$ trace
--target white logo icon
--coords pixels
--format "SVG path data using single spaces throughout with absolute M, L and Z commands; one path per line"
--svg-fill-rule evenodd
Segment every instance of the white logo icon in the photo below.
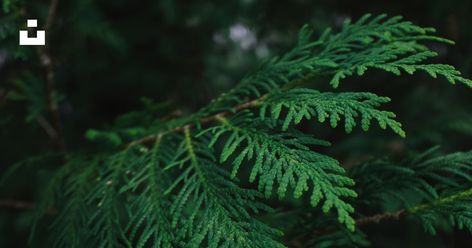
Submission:
M 28 31 L 26 30 L 20 30 L 19 33 L 19 43 L 20 45 L 33 46 L 38 46 L 45 45 L 45 30 L 38 30 L 36 33 L 36 37 L 28 37 Z M 35 28 L 38 26 L 37 21 L 36 19 L 28 19 L 27 22 L 27 27 L 31 28 Z

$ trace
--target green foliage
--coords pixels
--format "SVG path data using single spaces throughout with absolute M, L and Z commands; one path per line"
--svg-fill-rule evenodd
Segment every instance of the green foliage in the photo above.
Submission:
M 118 146 L 122 144 L 123 142 L 119 135 L 115 132 L 105 132 L 92 129 L 87 130 L 87 131 L 85 135 L 88 140 L 95 141 L 102 141 L 107 143 L 113 146 Z
M 85 138 L 99 143 L 98 151 L 70 151 L 62 167 L 57 169 L 39 205 L 34 228 L 38 227 L 48 208 L 54 207 L 57 211 L 52 230 L 53 247 L 285 247 L 279 240 L 284 232 L 269 225 L 264 216 L 274 216 L 271 205 L 278 204 L 298 207 L 305 212 L 317 211 L 316 220 L 327 219 L 329 224 L 325 235 L 307 239 L 309 244 L 315 247 L 367 245 L 366 237 L 356 227 L 357 207 L 376 206 L 382 210 L 387 201 L 397 201 L 407 214 L 420 217 L 428 231 L 434 233 L 438 220 L 445 217 L 455 227 L 471 229 L 471 152 L 457 153 L 429 158 L 430 151 L 399 163 L 386 160 L 374 161 L 347 169 L 330 152 L 330 143 L 315 137 L 297 125 L 303 120 L 329 121 L 333 129 L 344 119 L 344 129 L 348 134 L 359 124 L 366 132 L 374 120 L 383 129 L 388 128 L 405 139 L 405 133 L 393 112 L 378 109 L 390 98 L 363 92 L 321 92 L 307 87 L 310 79 L 328 77 L 331 85 L 336 88 L 342 79 L 355 74 L 362 76 L 368 68 L 374 68 L 400 75 L 402 70 L 410 74 L 423 70 L 434 78 L 441 75 L 451 83 L 460 82 L 472 88 L 472 82 L 464 77 L 451 65 L 425 63 L 425 60 L 438 55 L 420 42 L 453 42 L 431 35 L 434 29 L 420 27 L 396 17 L 364 15 L 355 24 L 346 21 L 339 32 L 325 31 L 317 41 L 313 39 L 314 31 L 307 26 L 301 28 L 296 46 L 284 54 L 267 61 L 242 79 L 238 85 L 218 97 L 197 112 L 178 118 L 157 115 L 165 107 L 148 100 L 144 101 L 146 110 L 121 116 L 109 131 L 87 130 Z M 39 84 L 26 84 L 37 80 L 17 81 L 12 96 L 15 100 L 28 102 L 29 121 L 41 115 L 47 103 Z M 119 51 L 122 44 L 112 31 L 102 33 L 103 26 L 94 26 L 89 35 L 102 35 L 104 42 Z M 305 201 L 297 199 L 309 191 L 311 207 L 304 209 Z M 101 19 L 96 12 L 90 12 L 90 19 Z M 278 202 L 272 202 L 273 191 L 277 191 Z M 105 149 L 100 142 L 110 145 L 113 149 Z M 231 172 L 224 167 L 225 163 L 231 164 Z M 88 24 L 78 29 L 88 29 Z
M 340 80 L 356 73 L 361 77 L 369 67 L 383 70 L 399 76 L 402 70 L 412 75 L 415 71 L 424 71 L 434 78 L 438 75 L 444 76 L 449 82 L 453 84 L 457 81 L 472 87 L 472 81 L 461 77 L 459 72 L 453 67 L 449 65 L 439 64 L 420 64 L 426 59 L 437 56 L 437 53 L 432 51 L 427 47 L 416 42 L 422 41 L 433 41 L 453 44 L 453 42 L 430 34 L 436 31 L 432 28 L 423 28 L 415 25 L 408 21 L 402 21 L 402 17 L 398 16 L 392 18 L 386 19 L 386 15 L 381 15 L 371 18 L 371 15 L 365 15 L 356 22 L 352 23 L 348 20 L 344 22 L 341 32 L 332 35 L 329 29 L 319 40 L 324 44 L 321 48 L 320 58 L 329 60 L 338 65 L 334 69 L 334 75 L 330 83 L 334 88 L 338 87 Z
M 10 15 L 6 15 L 8 16 L 4 16 L 0 17 L 0 39 L 3 40 L 5 39 L 14 32 L 14 26 L 10 23 L 14 21 L 14 16 Z M 8 1 L 7 1 L 3 3 L 3 8 L 9 8 Z M 3 11 L 7 12 L 6 10 Z
M 298 124 L 303 119 L 317 118 L 318 122 L 324 122 L 328 117 L 332 128 L 335 128 L 341 119 L 341 115 L 345 117 L 345 130 L 349 134 L 356 125 L 355 117 L 361 116 L 362 129 L 366 131 L 368 130 L 372 119 L 377 120 L 382 129 L 389 127 L 396 133 L 405 138 L 405 133 L 401 128 L 401 124 L 393 119 L 397 116 L 392 112 L 382 111 L 375 109 L 382 104 L 390 101 L 389 97 L 380 97 L 371 93 L 322 93 L 318 91 L 310 89 L 299 88 L 290 90 L 286 92 L 271 95 L 263 101 L 260 112 L 262 120 L 266 115 L 267 109 L 270 109 L 270 118 L 279 120 L 282 109 L 288 109 L 287 113 L 284 118 L 282 130 L 286 131 L 291 123 Z
M 24 102 L 27 107 L 27 114 L 26 121 L 32 122 L 47 109 L 47 104 L 45 94 L 43 87 L 43 82 L 33 74 L 27 73 L 23 79 L 17 80 L 14 84 L 14 88 L 8 95 L 8 100 L 20 102 Z
M 410 212 L 418 215 L 423 224 L 425 231 L 433 235 L 437 234 L 437 228 L 442 226 L 443 223 L 447 223 L 453 227 L 457 227 L 459 229 L 466 229 L 472 233 L 472 188 L 467 190 L 458 192 L 454 194 L 447 196 L 441 198 L 429 205 L 421 205 L 410 209 Z
M 3 11 L 6 13 L 8 13 L 10 10 L 11 1 L 9 0 L 5 0 L 3 3 Z
M 387 160 L 370 162 L 352 169 L 349 174 L 355 179 L 360 190 L 360 198 L 365 200 L 365 204 L 381 201 L 385 202 L 392 198 L 402 203 L 407 209 L 408 214 L 418 217 L 423 224 L 426 231 L 432 234 L 436 234 L 436 228 L 441 227 L 444 220 L 451 226 L 461 229 L 465 228 L 472 232 L 472 221 L 471 209 L 472 193 L 472 178 L 469 174 L 472 170 L 472 152 L 461 152 L 431 157 L 434 152 L 438 150 L 436 147 L 399 163 L 393 163 Z
M 129 151 L 124 151 L 110 157 L 110 158 L 104 161 L 106 166 L 101 168 L 97 182 L 88 192 L 86 199 L 88 204 L 94 207 L 92 210 L 92 215 L 87 217 L 90 227 L 91 225 L 90 234 L 97 238 L 92 239 L 93 246 L 102 248 L 113 247 L 125 247 L 124 245 L 127 240 L 121 221 L 120 214 L 120 197 L 118 194 L 118 190 L 120 179 L 125 172 L 125 165 L 130 157 L 126 156 Z
M 434 201 L 438 199 L 441 191 L 450 190 L 456 191 L 467 189 L 468 185 L 472 185 L 472 178 L 469 174 L 472 169 L 472 152 L 461 152 L 430 158 L 428 157 L 438 149 L 437 147 L 399 163 L 393 163 L 387 160 L 373 161 L 354 168 L 348 174 L 355 179 L 358 187 L 363 190 L 359 192 L 362 199 L 366 200 L 378 198 L 393 197 L 400 201 L 408 207 L 420 200 Z M 413 193 L 415 201 L 411 202 L 405 195 Z
M 91 163 L 90 166 L 83 168 L 81 164 L 91 162 L 80 159 L 76 159 L 74 164 L 68 165 L 71 171 L 67 172 L 67 176 L 62 178 L 61 187 L 61 197 L 64 197 L 63 202 L 65 206 L 60 206 L 62 210 L 55 219 L 52 227 L 56 235 L 54 242 L 54 247 L 81 247 L 85 244 L 88 237 L 87 228 L 88 218 L 92 212 L 92 208 L 86 203 L 86 199 L 88 192 L 92 189 L 92 185 L 89 182 L 93 172 L 96 168 L 94 167 L 95 163 Z
M 339 34 L 331 35 L 327 30 L 317 42 L 309 41 L 312 33 L 306 26 L 301 30 L 297 46 L 281 57 L 271 60 L 254 73 L 247 77 L 234 89 L 218 98 L 192 117 L 196 118 L 226 109 L 225 105 L 243 102 L 246 97 L 260 97 L 265 93 L 271 93 L 258 101 L 260 116 L 255 115 L 249 110 L 242 111 L 229 119 L 216 115 L 219 124 L 200 131 L 196 140 L 186 126 L 184 136 L 172 136 L 167 140 L 176 144 L 161 144 L 166 136 L 159 135 L 150 156 L 141 155 L 133 158 L 139 170 L 131 179 L 124 181 L 125 185 L 117 185 L 130 158 L 127 151 L 114 155 L 106 162 L 98 183 L 87 198 L 90 204 L 97 204 L 90 219 L 93 235 L 98 237 L 96 245 L 100 247 L 115 247 L 135 243 L 138 248 L 144 246 L 149 242 L 156 246 L 170 246 L 174 243 L 195 248 L 205 243 L 210 247 L 274 247 L 279 245 L 270 237 L 278 233 L 251 216 L 251 211 L 269 210 L 260 200 L 258 191 L 242 189 L 230 180 L 230 175 L 217 165 L 213 147 L 218 140 L 225 138 L 219 161 L 223 163 L 231 158 L 233 167 L 231 177 L 235 179 L 241 166 L 245 161 L 253 163 L 249 178 L 250 183 L 258 179 L 258 188 L 266 197 L 270 197 L 275 187 L 280 200 L 284 198 L 288 189 L 292 187 L 294 197 L 298 198 L 311 188 L 311 206 L 316 207 L 321 203 L 323 212 L 328 213 L 332 208 L 336 209 L 338 222 L 345 224 L 352 232 L 356 227 L 352 215 L 354 208 L 344 199 L 357 196 L 352 187 L 355 181 L 344 175 L 345 171 L 335 159 L 312 150 L 311 146 L 330 144 L 289 128 L 290 124 L 315 117 L 321 122 L 329 118 L 332 127 L 336 127 L 342 115 L 345 119 L 345 130 L 349 133 L 356 124 L 356 118 L 360 116 L 363 130 L 368 129 L 373 118 L 384 129 L 388 126 L 401 137 L 406 135 L 392 112 L 375 109 L 390 99 L 370 93 L 323 93 L 309 89 L 283 89 L 294 87 L 316 74 L 335 72 L 331 84 L 336 88 L 340 79 L 356 71 L 361 76 L 369 66 L 399 74 L 399 68 L 411 73 L 421 69 L 435 77 L 438 73 L 447 77 L 449 81 L 458 80 L 467 84 L 471 82 L 459 77 L 455 70 L 441 65 L 417 65 L 423 60 L 434 55 L 425 46 L 412 43 L 419 40 L 445 40 L 426 35 L 432 29 L 424 29 L 394 18 L 381 22 L 384 17 L 380 16 L 367 22 L 369 16 L 365 16 L 352 25 L 347 22 Z M 384 179 L 373 170 L 365 174 L 383 183 L 382 194 L 389 180 L 397 184 L 392 190 L 398 191 L 400 187 L 410 188 L 432 198 L 438 198 L 436 190 L 421 176 L 438 177 L 434 170 L 419 170 L 414 173 L 403 167 L 396 170 L 409 174 L 412 178 L 400 180 L 390 176 Z M 86 134 L 89 139 L 105 139 L 116 145 L 123 143 L 114 132 L 100 132 L 91 130 Z M 120 204 L 121 195 L 126 196 L 131 190 L 143 189 L 140 195 L 129 199 L 134 203 L 130 207 Z M 133 213 L 125 230 L 119 205 Z M 160 146 L 173 148 L 163 154 L 169 153 L 160 158 Z M 177 177 L 172 180 L 162 180 L 171 170 Z M 156 216 L 151 213 L 168 207 L 169 211 Z M 283 132 L 275 131 L 281 123 Z M 281 111 L 287 108 L 287 112 L 282 118 Z M 454 175 L 466 175 L 454 170 Z M 269 120 L 265 113 L 270 110 Z M 144 153 L 148 153 L 147 148 L 142 148 Z M 132 233 L 128 237 L 126 229 Z M 146 218 L 150 214 L 155 217 Z
M 431 28 L 423 28 L 406 21 L 402 21 L 400 17 L 395 17 L 385 20 L 386 16 L 382 14 L 372 19 L 370 15 L 365 15 L 352 25 L 348 19 L 343 25 L 342 30 L 334 35 L 328 28 L 316 42 L 312 40 L 313 31 L 306 25 L 300 31 L 297 46 L 280 57 L 276 57 L 264 64 L 255 72 L 244 78 L 238 86 L 216 99 L 214 103 L 226 102 L 241 102 L 244 96 L 254 96 L 258 97 L 265 93 L 276 90 L 283 85 L 291 87 L 318 75 L 333 75 L 330 84 L 337 89 L 340 80 L 356 73 L 361 77 L 368 68 L 377 68 L 400 76 L 401 70 L 411 74 L 418 70 L 425 71 L 435 79 L 438 75 L 444 76 L 450 83 L 460 82 L 472 88 L 472 81 L 461 77 L 459 72 L 452 66 L 441 64 L 419 64 L 427 59 L 438 55 L 418 41 L 437 41 L 451 44 L 451 41 L 431 35 L 435 30 Z
M 172 151 L 165 147 L 161 147 L 161 141 L 159 138 L 154 145 L 152 150 L 136 158 L 140 162 L 132 164 L 135 166 L 129 168 L 135 172 L 129 177 L 129 181 L 120 189 L 120 193 L 125 194 L 132 194 L 133 192 L 140 192 L 131 200 L 129 209 L 132 214 L 126 228 L 131 234 L 128 238 L 134 247 L 145 247 L 147 243 L 154 247 L 171 247 L 175 240 L 175 236 L 172 229 L 170 221 L 171 216 L 161 209 L 168 209 L 171 204 L 171 200 L 164 193 L 164 188 L 168 185 L 170 179 L 163 172 L 163 166 L 172 159 Z M 138 191 L 139 188 L 145 189 Z
M 188 168 L 183 171 L 166 192 L 172 192 L 179 184 L 181 186 L 170 209 L 172 216 L 172 225 L 177 228 L 188 241 L 185 246 L 192 247 L 199 247 L 205 239 L 208 247 L 283 247 L 269 237 L 278 232 L 270 228 L 250 216 L 250 211 L 269 210 L 266 206 L 256 201 L 261 195 L 256 191 L 239 188 L 235 183 L 230 180 L 227 172 L 219 168 L 216 164 L 214 155 L 208 151 L 206 147 L 191 138 L 190 131 L 186 128 L 185 137 L 177 151 L 176 161 L 168 165 L 165 169 L 170 169 L 174 167 L 184 167 L 186 164 Z M 190 211 L 184 215 L 184 211 L 187 207 Z M 201 210 L 200 217 L 196 217 Z
M 456 119 L 451 120 L 448 126 L 448 128 L 459 132 L 460 133 L 467 136 L 471 136 L 472 134 L 472 115 L 468 114 L 461 114 L 463 115 L 458 115 L 458 118 Z
M 21 12 L 24 2 L 19 0 L 3 0 L 0 9 L 0 43 L 2 47 L 2 52 L 4 49 L 7 51 L 15 58 L 20 58 L 25 60 L 30 57 L 31 51 L 27 49 L 23 46 L 18 46 L 18 27 L 25 27 L 26 25 L 23 18 L 24 13 Z
M 9 166 L 5 171 L 3 171 L 1 176 L 0 177 L 0 186 L 4 185 L 9 181 L 7 180 L 13 177 L 13 176 L 21 171 L 27 170 L 31 168 L 40 164 L 44 164 L 48 159 L 59 156 L 55 153 L 45 153 L 47 154 L 42 154 L 35 156 L 31 156 L 26 159 Z
M 300 132 L 270 133 L 270 126 L 251 125 L 252 114 L 240 115 L 231 120 L 221 119 L 222 125 L 213 127 L 208 130 L 211 134 L 212 138 L 210 146 L 216 142 L 225 132 L 230 134 L 222 150 L 220 161 L 225 162 L 230 156 L 234 155 L 232 177 L 236 177 L 239 168 L 245 159 L 254 161 L 249 180 L 253 181 L 259 176 L 258 190 L 264 192 L 266 197 L 270 196 L 276 183 L 278 183 L 277 192 L 280 198 L 284 198 L 288 187 L 294 188 L 294 198 L 299 198 L 303 192 L 309 190 L 309 183 L 312 183 L 311 205 L 316 207 L 324 197 L 323 210 L 326 214 L 333 207 L 337 210 L 340 222 L 346 224 L 349 229 L 354 230 L 354 221 L 349 215 L 355 210 L 341 198 L 346 197 L 355 197 L 356 193 L 349 188 L 355 183 L 350 179 L 344 176 L 344 170 L 334 158 L 310 150 L 309 145 L 328 145 L 329 143 L 313 138 Z M 240 153 L 234 154 L 238 146 L 244 147 Z

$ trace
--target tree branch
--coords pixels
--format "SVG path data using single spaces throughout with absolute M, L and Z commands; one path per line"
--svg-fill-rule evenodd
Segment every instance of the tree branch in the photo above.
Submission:
M 356 226 L 362 226 L 372 224 L 376 224 L 383 221 L 392 220 L 398 220 L 405 216 L 408 212 L 404 209 L 403 209 L 393 213 L 386 212 L 388 213 L 376 214 L 377 215 L 363 217 L 356 220 Z
M 375 215 L 362 217 L 355 220 L 356 227 L 364 226 L 372 224 L 377 224 L 384 221 L 397 220 L 401 219 L 409 213 L 406 209 L 403 209 L 392 213 L 390 212 L 378 214 Z M 286 242 L 285 244 L 290 247 L 303 247 L 301 239 L 306 238 L 306 235 L 302 235 Z M 335 230 L 326 228 L 324 229 L 317 229 L 312 232 L 312 235 L 316 236 L 320 236 L 332 233 Z
M 234 106 L 231 111 L 225 111 L 206 117 L 199 119 L 196 123 L 202 124 L 206 124 L 215 121 L 220 117 L 224 117 L 237 111 L 254 107 L 260 104 L 262 100 L 266 98 L 268 94 L 265 94 L 260 97 L 256 99 Z M 155 140 L 162 135 L 173 132 L 182 132 L 187 128 L 191 128 L 196 125 L 191 123 L 185 125 L 179 126 L 166 131 L 150 135 L 135 141 L 131 142 L 126 145 L 127 148 L 140 144 L 144 144 Z M 309 80 L 315 77 L 320 72 L 316 71 L 312 72 L 301 78 L 295 79 L 282 86 L 281 90 L 287 90 L 294 87 L 299 86 Z
M 0 105 L 4 100 L 5 98 L 6 100 L 7 93 L 6 91 L 0 88 Z
M 54 137 L 53 141 L 58 149 L 61 153 L 66 153 L 66 147 L 63 135 L 62 125 L 60 117 L 59 109 L 57 103 L 54 98 L 56 93 L 55 84 L 55 75 L 53 62 L 52 58 L 50 54 L 49 46 L 50 42 L 49 39 L 52 25 L 53 25 L 55 18 L 58 4 L 59 0 L 51 0 L 49 7 L 48 14 L 45 26 L 46 34 L 46 40 L 48 43 L 44 46 L 38 46 L 37 52 L 39 56 L 41 66 L 43 67 L 46 72 L 46 84 L 47 94 L 48 110 L 52 116 L 53 122 L 53 128 L 57 135 L 51 136 L 49 132 L 48 134 L 50 137 Z
M 36 206 L 36 204 L 32 202 L 27 202 L 15 200 L 7 199 L 2 199 L 4 200 L 0 200 L 0 207 L 5 207 L 17 209 L 27 210 L 31 210 L 35 208 Z
M 45 28 L 48 32 L 52 26 L 54 22 L 58 5 L 59 0 L 51 0 L 49 7 L 47 19 L 45 27 Z
M 36 120 L 41 127 L 49 137 L 54 144 L 57 144 L 58 140 L 59 137 L 57 132 L 45 117 L 41 115 L 36 116 Z
M 218 118 L 226 116 L 233 113 L 237 111 L 254 107 L 260 104 L 261 100 L 262 100 L 267 96 L 265 95 L 260 98 L 243 103 L 236 106 L 232 108 L 232 111 L 226 111 L 215 114 L 202 118 L 197 121 L 200 124 L 206 124 L 217 120 Z M 140 139 L 127 144 L 126 147 L 131 147 L 140 144 L 145 144 L 154 141 L 159 137 L 166 134 L 174 132 L 182 132 L 188 128 L 192 128 L 196 125 L 192 123 L 176 127 L 175 127 L 166 131 L 150 135 Z
M 260 104 L 262 100 L 266 98 L 268 94 L 265 94 L 260 97 L 256 99 L 234 106 L 231 111 L 226 111 L 222 112 L 206 117 L 202 118 L 197 121 L 200 124 L 206 124 L 215 121 L 220 117 L 223 117 L 231 114 L 237 111 L 254 107 Z M 168 133 L 175 132 L 183 132 L 187 128 L 191 128 L 195 126 L 195 124 L 186 124 L 188 125 L 179 126 L 166 131 L 150 135 L 135 141 L 128 143 L 127 148 L 140 144 L 148 143 L 154 141 L 159 137 Z M 286 84 L 282 88 L 282 90 L 287 90 L 293 88 L 302 84 L 318 75 L 318 72 L 312 72 L 302 78 L 296 79 Z
M 33 210 L 37 207 L 36 203 L 32 202 L 23 201 L 8 199 L 3 199 L 1 200 L 0 201 L 0 207 L 11 208 L 21 210 Z M 45 213 L 51 215 L 53 215 L 57 213 L 57 210 L 51 207 L 52 208 L 48 208 Z

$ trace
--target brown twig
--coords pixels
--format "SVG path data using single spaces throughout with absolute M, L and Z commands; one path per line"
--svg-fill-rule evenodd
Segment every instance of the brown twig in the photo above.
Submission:
M 168 114 L 160 118 L 159 120 L 164 121 L 169 120 L 175 118 L 181 117 L 183 113 L 182 112 L 182 111 L 178 109 L 176 110 L 175 110 Z
M 405 216 L 407 213 L 407 211 L 403 209 L 396 212 L 390 213 L 390 212 L 379 214 L 375 214 L 377 215 L 363 217 L 356 220 L 356 226 L 362 226 L 371 224 L 375 224 L 379 223 L 383 221 L 394 220 L 398 220 Z
M 4 200 L 0 200 L 0 207 L 5 207 L 17 209 L 30 210 L 35 208 L 36 206 L 36 204 L 32 202 L 27 202 L 14 200 L 8 199 L 2 199 Z
M 370 216 L 361 217 L 355 220 L 356 227 L 364 226 L 373 224 L 377 224 L 384 221 L 392 221 L 399 220 L 408 214 L 408 212 L 405 208 L 396 212 L 390 213 L 392 212 L 383 213 Z M 303 247 L 301 239 L 308 237 L 306 235 L 302 235 L 284 243 L 289 247 Z M 335 231 L 335 229 L 327 228 L 322 229 L 317 229 L 312 232 L 312 235 L 318 236 L 322 236 L 331 233 Z
M 0 88 L 0 102 L 1 104 L 6 97 L 7 93 L 5 90 L 4 90 Z
M 265 95 L 257 99 L 246 102 L 242 104 L 237 105 L 231 109 L 233 111 L 226 111 L 202 118 L 197 121 L 201 125 L 209 123 L 217 120 L 222 117 L 226 116 L 237 111 L 249 108 L 254 107 L 260 104 L 261 100 L 267 96 Z M 154 141 L 159 137 L 166 134 L 174 132 L 183 132 L 187 128 L 191 128 L 195 126 L 195 124 L 192 123 L 176 127 L 175 127 L 166 131 L 150 135 L 140 139 L 127 144 L 127 148 L 140 144 L 145 144 Z
M 36 203 L 9 199 L 4 199 L 0 200 L 0 207 L 11 208 L 21 210 L 32 210 L 36 208 L 37 207 Z M 46 214 L 53 215 L 57 213 L 57 210 L 53 208 L 47 208 L 45 212 Z
M 41 115 L 38 115 L 36 118 L 37 123 L 38 123 L 45 132 L 54 143 L 58 140 L 58 134 L 57 132 L 45 117 Z
M 61 153 L 65 153 L 66 149 L 59 110 L 57 103 L 54 98 L 56 93 L 55 86 L 55 76 L 53 60 L 50 54 L 49 45 L 50 43 L 49 39 L 51 31 L 51 28 L 54 22 L 56 14 L 58 4 L 59 0 L 51 0 L 49 7 L 48 14 L 45 26 L 47 46 L 39 46 L 37 50 L 39 57 L 41 66 L 43 67 L 46 72 L 46 86 L 47 92 L 48 110 L 52 116 L 53 122 L 51 126 L 54 130 L 55 135 L 51 135 L 52 132 L 49 132 L 45 129 L 50 137 L 57 148 Z
M 48 14 L 45 27 L 47 29 L 45 30 L 50 30 L 54 22 L 58 5 L 59 0 L 51 0 L 49 7 Z

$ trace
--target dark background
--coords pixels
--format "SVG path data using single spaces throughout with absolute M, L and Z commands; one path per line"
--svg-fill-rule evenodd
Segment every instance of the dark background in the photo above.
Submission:
M 267 1 L 244 0 L 236 1 L 179 1 L 69 0 L 59 2 L 58 13 L 48 41 L 54 59 L 60 112 L 68 149 L 93 149 L 93 144 L 85 139 L 84 134 L 89 128 L 104 129 L 111 128 L 118 115 L 145 108 L 148 101 L 165 103 L 161 110 L 151 111 L 157 118 L 173 111 L 184 114 L 192 112 L 203 106 L 220 93 L 230 88 L 262 61 L 282 52 L 294 44 L 298 28 L 306 23 L 310 24 L 320 33 L 327 27 L 338 28 L 345 18 L 356 19 L 365 13 L 401 15 L 419 25 L 436 27 L 439 35 L 457 41 L 455 46 L 430 44 L 440 55 L 436 62 L 452 64 L 468 78 L 472 78 L 472 1 L 465 0 L 327 1 Z M 397 113 L 407 132 L 407 140 L 376 129 L 368 133 L 357 131 L 347 136 L 341 128 L 333 130 L 324 125 L 306 126 L 320 136 L 333 142 L 334 147 L 326 150 L 349 166 L 370 157 L 405 154 L 407 150 L 423 150 L 439 143 L 445 152 L 472 149 L 470 139 L 472 135 L 471 91 L 462 85 L 453 87 L 442 79 L 434 80 L 423 74 L 398 77 L 371 70 L 365 77 L 348 79 L 338 90 L 330 89 L 325 81 L 316 82 L 321 90 L 342 91 L 370 91 L 394 99 L 386 108 Z M 34 120 L 39 113 L 47 116 L 44 84 L 45 74 L 39 63 L 34 48 L 18 47 L 16 34 L 28 17 L 38 17 L 40 26 L 44 24 L 49 1 L 12 1 L 9 11 L 0 11 L 0 172 L 28 156 L 45 154 L 52 150 L 51 142 Z M 419 225 L 397 222 L 377 226 L 366 230 L 375 247 L 470 247 L 472 236 L 460 231 L 441 233 L 435 237 L 426 236 Z M 32 212 L 7 208 L 0 208 L 0 247 L 24 247 L 26 243 Z M 39 172 L 25 172 L 0 190 L 0 196 L 6 199 L 21 199 L 32 201 L 40 194 L 37 189 L 43 179 L 41 170 L 34 170 Z M 58 162 L 54 156 L 49 164 L 37 165 L 47 168 Z

